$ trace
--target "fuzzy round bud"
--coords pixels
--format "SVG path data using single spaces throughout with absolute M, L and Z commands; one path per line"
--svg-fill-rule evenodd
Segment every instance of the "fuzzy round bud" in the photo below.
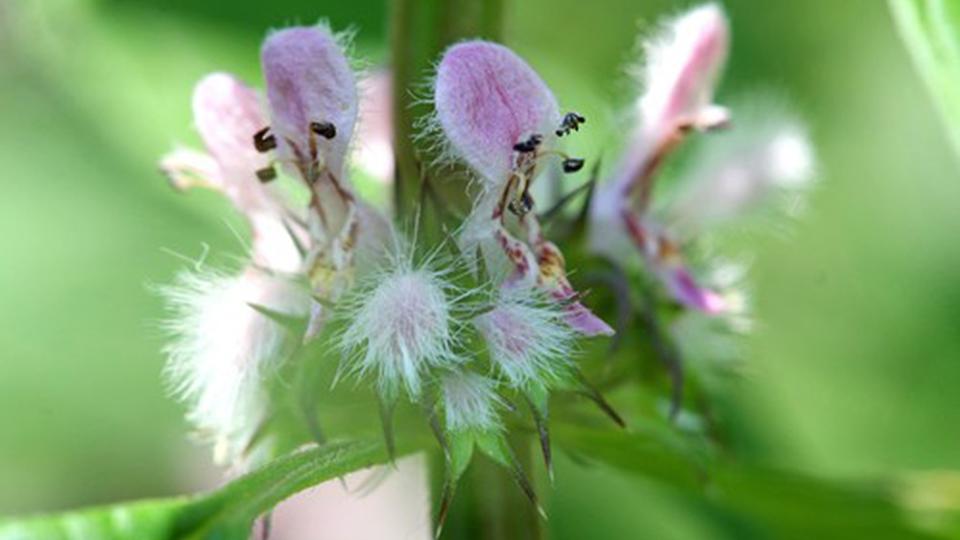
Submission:
M 160 289 L 172 314 L 164 326 L 175 337 L 165 350 L 168 355 L 167 373 L 178 394 L 191 406 L 187 417 L 200 431 L 214 439 L 218 461 L 228 462 L 238 458 L 265 414 L 264 378 L 277 365 L 291 336 L 282 325 L 256 310 L 252 305 L 261 306 L 283 315 L 305 316 L 307 296 L 295 283 L 249 268 L 237 277 L 207 271 L 181 274 L 174 285 Z
M 347 302 L 346 319 L 350 324 L 341 336 L 340 347 L 355 355 L 357 364 L 350 369 L 362 373 L 376 373 L 380 390 L 392 394 L 397 388 L 405 388 L 410 396 L 419 396 L 424 373 L 430 368 L 458 362 L 451 349 L 454 339 L 452 328 L 451 303 L 448 293 L 449 286 L 440 275 L 425 269 L 413 269 L 402 263 L 399 267 L 372 277 L 370 281 L 376 284 L 372 289 L 359 289 Z
M 445 52 L 437 69 L 435 91 L 435 105 L 441 127 L 456 152 L 491 185 L 499 185 L 507 180 L 510 174 L 516 146 L 536 135 L 542 136 L 541 145 L 552 136 L 561 121 L 557 103 L 552 93 L 542 80 L 525 61 L 504 46 L 484 41 L 469 41 L 452 46 Z
M 519 291 L 506 292 L 493 309 L 476 317 L 473 323 L 485 340 L 492 362 L 512 386 L 522 389 L 531 383 L 546 384 L 557 380 L 569 364 L 573 340 L 573 335 L 565 319 L 564 306 L 548 300 L 538 301 L 531 291 L 523 297 Z

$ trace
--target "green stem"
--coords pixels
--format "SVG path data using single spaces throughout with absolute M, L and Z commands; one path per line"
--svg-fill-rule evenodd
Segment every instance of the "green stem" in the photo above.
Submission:
M 416 148 L 414 138 L 422 122 L 431 114 L 431 107 L 421 101 L 431 97 L 431 89 L 426 85 L 432 74 L 432 69 L 445 48 L 456 41 L 469 38 L 501 40 L 506 0 L 393 0 L 390 45 L 392 54 L 393 90 L 394 145 L 396 162 L 394 196 L 396 215 L 400 223 L 408 223 L 424 198 L 422 187 L 425 181 L 429 181 L 443 203 L 459 210 L 469 207 L 465 190 L 466 182 L 457 182 L 462 173 L 453 173 L 439 181 L 428 168 L 436 156 L 425 148 Z
M 443 531 L 443 538 L 487 540 L 538 540 L 546 538 L 546 527 L 535 506 L 526 496 L 516 481 L 513 472 L 477 451 L 457 488 L 455 497 Z M 518 462 L 528 476 L 533 469 L 535 458 L 533 440 L 527 433 L 511 437 Z M 438 486 L 443 473 L 436 468 L 434 486 Z M 434 466 L 438 468 L 443 466 L 442 459 L 435 462 Z M 539 496 L 544 490 L 538 490 Z

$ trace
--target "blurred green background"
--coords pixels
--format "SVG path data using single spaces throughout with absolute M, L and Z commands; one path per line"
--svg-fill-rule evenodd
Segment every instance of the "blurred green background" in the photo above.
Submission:
M 169 252 L 197 257 L 207 243 L 216 258 L 242 253 L 232 228 L 239 224 L 226 203 L 213 194 L 176 195 L 157 172 L 156 161 L 174 142 L 199 143 L 191 128 L 190 97 L 193 83 L 209 70 L 230 70 L 260 86 L 256 52 L 267 28 L 328 17 L 335 28 L 356 27 L 358 52 L 376 65 L 386 58 L 384 0 L 98 0 L 0 0 L 0 397 L 0 515 L 61 509 L 128 498 L 168 495 L 208 486 L 207 451 L 188 441 L 180 407 L 166 396 L 161 381 L 161 306 L 149 285 L 167 282 L 184 263 Z M 761 462 L 792 466 L 818 475 L 857 478 L 909 470 L 960 468 L 960 279 L 960 187 L 956 167 L 933 109 L 896 35 L 884 2 L 873 0 L 727 0 L 735 40 L 720 99 L 765 89 L 787 96 L 809 124 L 821 158 L 821 180 L 807 216 L 788 234 L 756 238 L 753 276 L 758 328 L 749 345 L 749 375 L 737 390 L 732 409 L 744 454 Z M 589 116 L 591 137 L 577 137 L 578 152 L 591 158 L 617 146 L 616 111 L 626 103 L 629 86 L 620 69 L 631 60 L 636 34 L 660 16 L 690 4 L 648 0 L 517 0 L 508 11 L 506 39 L 541 72 L 563 103 Z M 700 538 L 720 534 L 706 515 L 647 484 L 564 462 L 550 506 L 556 538 Z

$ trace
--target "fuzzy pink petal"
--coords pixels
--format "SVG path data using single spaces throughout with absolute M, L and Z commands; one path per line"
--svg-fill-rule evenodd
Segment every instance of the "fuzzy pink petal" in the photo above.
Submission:
M 611 336 L 615 334 L 615 330 L 579 302 L 574 302 L 566 307 L 565 320 L 569 326 L 581 334 L 588 337 L 597 336 Z
M 226 73 L 212 73 L 201 80 L 195 88 L 193 96 L 193 110 L 196 127 L 211 155 L 220 163 L 226 176 L 244 175 L 255 181 L 255 171 L 266 166 L 270 158 L 257 152 L 253 145 L 253 135 L 266 125 L 257 93 L 236 78 Z
M 336 174 L 341 174 L 357 116 L 358 98 L 355 78 L 344 52 L 334 36 L 325 26 L 293 27 L 272 33 L 263 44 L 261 58 L 267 86 L 267 95 L 272 115 L 272 130 L 276 137 L 282 159 L 295 160 L 297 152 L 308 156 L 310 145 L 310 123 L 315 122 L 333 124 L 337 135 L 330 140 L 317 136 L 318 152 L 325 165 Z
M 726 121 L 726 112 L 722 108 L 711 106 L 715 84 L 726 60 L 729 46 L 729 29 L 723 10 L 717 4 L 707 4 L 691 10 L 668 23 L 660 36 L 655 37 L 646 47 L 646 64 L 643 76 L 646 90 L 639 103 L 640 111 L 647 130 L 656 139 L 671 133 L 680 125 L 706 128 Z
M 195 187 L 203 187 L 218 190 L 222 189 L 223 182 L 218 162 L 208 154 L 187 148 L 179 147 L 164 155 L 159 164 L 162 172 L 167 175 L 171 184 L 175 189 L 183 191 Z
M 713 315 L 719 314 L 727 310 L 729 304 L 721 295 L 707 288 L 700 286 L 685 267 L 677 265 L 661 270 L 661 276 L 673 296 L 681 303 L 688 307 Z
M 550 138 L 559 123 L 559 114 L 557 102 L 547 86 L 525 61 L 504 46 L 482 41 L 470 41 L 451 46 L 445 53 L 437 70 L 435 93 L 435 103 L 439 121 L 443 131 L 458 154 L 490 183 L 497 186 L 508 179 L 515 144 L 535 133 Z

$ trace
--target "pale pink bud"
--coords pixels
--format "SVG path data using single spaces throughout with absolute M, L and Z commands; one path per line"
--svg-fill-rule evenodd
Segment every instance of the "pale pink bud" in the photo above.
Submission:
M 296 164 L 303 174 L 317 163 L 331 171 L 337 176 L 341 175 L 357 116 L 358 97 L 355 78 L 344 52 L 334 35 L 324 26 L 294 27 L 274 32 L 264 42 L 261 53 L 262 67 L 266 79 L 267 95 L 272 115 L 271 131 L 276 138 L 278 153 L 282 161 Z
M 641 79 L 646 90 L 639 101 L 639 110 L 649 139 L 657 141 L 683 127 L 708 128 L 725 122 L 727 116 L 724 110 L 712 104 L 714 86 L 726 60 L 729 44 L 728 23 L 721 7 L 712 3 L 697 7 L 668 22 L 660 33 L 645 44 L 645 63 Z
M 529 289 L 504 290 L 493 309 L 476 317 L 472 323 L 484 338 L 492 362 L 512 386 L 522 389 L 532 383 L 546 385 L 558 380 L 569 365 L 574 336 L 570 331 L 564 306 L 552 301 L 538 298 L 536 293 Z
M 414 268 L 408 260 L 394 260 L 388 269 L 367 278 L 368 287 L 361 285 L 342 301 L 344 320 L 349 324 L 340 337 L 339 346 L 352 360 L 348 370 L 362 374 L 372 373 L 377 377 L 378 386 L 383 393 L 392 394 L 404 387 L 410 396 L 419 396 L 424 374 L 430 368 L 455 364 L 460 361 L 451 349 L 455 341 L 452 311 L 452 287 L 441 274 L 425 268 Z
M 557 102 L 548 87 L 523 59 L 502 45 L 481 41 L 459 43 L 447 49 L 436 71 L 435 102 L 438 119 L 445 135 L 457 153 L 492 186 L 501 186 L 510 176 L 515 154 L 514 146 L 535 134 L 543 136 L 545 142 L 550 139 L 560 122 Z
M 174 188 L 181 191 L 199 187 L 217 190 L 221 190 L 223 185 L 219 164 L 213 157 L 208 154 L 185 147 L 177 147 L 162 157 L 160 163 L 160 169 L 166 175 Z

